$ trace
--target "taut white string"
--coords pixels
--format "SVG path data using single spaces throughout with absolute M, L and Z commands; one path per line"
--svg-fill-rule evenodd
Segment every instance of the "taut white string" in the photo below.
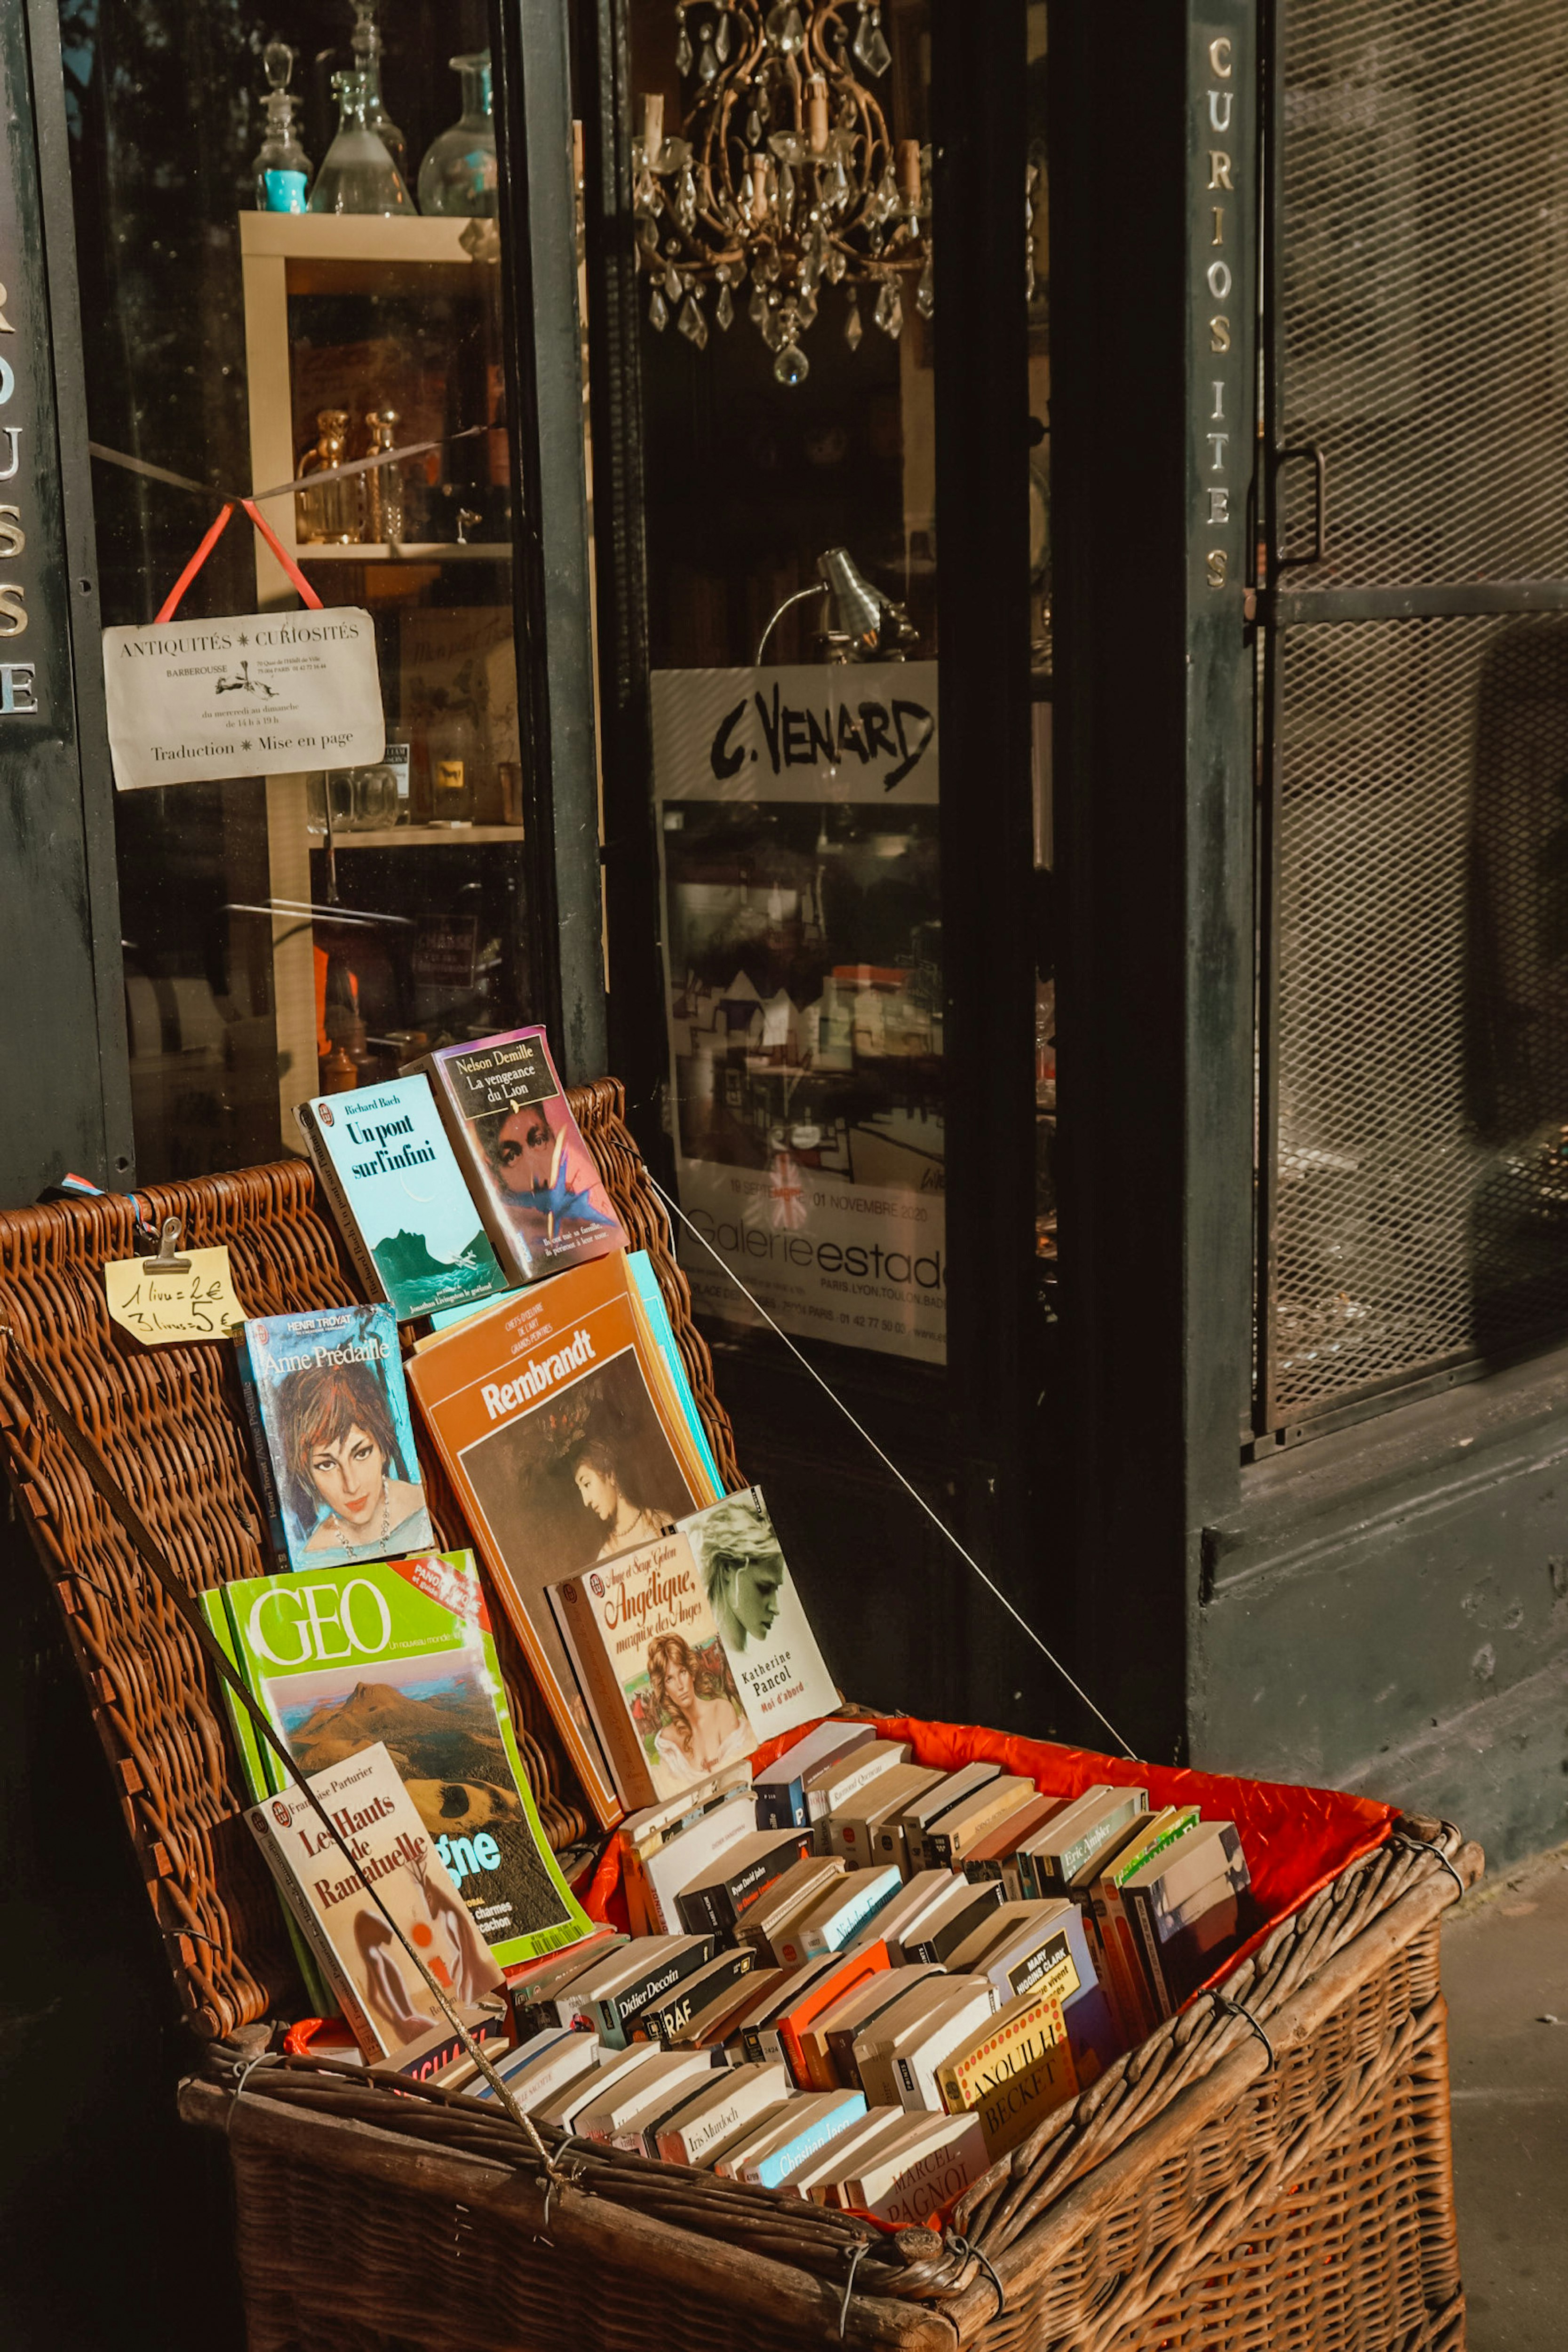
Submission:
M 647 1179 L 672 1213 L 703 1247 L 752 1307 L 843 1414 L 888 1470 L 1108 1732 L 1124 1755 L 1136 1761 L 1135 1751 L 1009 1599 L 791 1339 L 650 1171 Z

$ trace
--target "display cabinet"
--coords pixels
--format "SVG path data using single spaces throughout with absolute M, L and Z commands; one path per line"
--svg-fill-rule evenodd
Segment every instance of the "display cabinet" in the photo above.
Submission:
M 374 614 L 387 724 L 387 761 L 375 768 L 319 776 L 272 773 L 264 780 L 281 1139 L 300 1149 L 294 1106 L 320 1088 L 374 1080 L 439 1036 L 487 1034 L 520 1011 L 523 832 L 513 621 L 510 471 L 503 404 L 497 232 L 493 223 L 447 217 L 240 215 L 250 456 L 254 481 L 263 491 L 386 447 L 419 447 L 399 465 L 270 499 L 268 520 L 325 604 L 361 604 Z M 296 590 L 277 557 L 257 538 L 255 582 L 261 608 L 294 600 Z

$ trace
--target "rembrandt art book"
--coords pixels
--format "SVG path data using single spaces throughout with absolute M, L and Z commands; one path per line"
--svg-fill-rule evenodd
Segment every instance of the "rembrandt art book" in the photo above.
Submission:
M 565 1271 L 445 1333 L 411 1359 L 407 1373 L 428 1431 L 452 1481 L 505 1607 L 602 1825 L 612 1825 L 623 1808 L 545 1593 L 549 1583 L 584 1572 L 667 1534 L 673 1524 L 718 1497 L 682 1420 L 668 1402 L 663 1372 L 636 1309 L 624 1252 Z
M 502 1970 L 479 1934 L 385 1748 L 380 1742 L 310 1778 L 310 1784 L 351 1851 L 352 1864 L 297 1786 L 290 1784 L 249 1811 L 245 1816 L 289 1906 L 336 1990 L 367 2060 L 385 2057 L 444 2021 L 440 2005 L 363 1881 L 367 1881 L 450 2000 L 468 2004 L 504 1988 Z
M 542 1028 L 531 1027 L 438 1048 L 405 1070 L 427 1076 L 439 1115 L 509 1283 L 524 1284 L 627 1247 L 627 1239 L 562 1090 Z
M 323 1569 L 433 1549 L 434 1542 L 413 1435 L 395 1313 L 384 1306 L 326 1308 L 247 1320 L 234 1335 L 242 1393 L 279 1566 Z
M 399 1322 L 464 1305 L 504 1289 L 508 1284 L 438 1117 L 426 1077 L 416 1075 L 301 1103 L 297 1113 L 311 1160 L 370 1300 L 391 1305 Z
M 837 1708 L 840 1699 L 808 1622 L 759 1488 L 726 1496 L 681 1523 L 700 1572 L 703 1588 L 743 1702 L 761 1741 L 818 1720 Z
M 698 1783 L 723 1765 L 749 1755 L 760 1742 L 739 1695 L 687 1537 L 679 1530 L 547 1587 L 547 1596 L 600 1737 L 621 1801 L 628 1810 L 648 1806 Z
M 463 1551 L 236 1581 L 223 1588 L 238 1668 L 302 1774 L 336 1766 L 377 1742 L 384 1745 L 478 1930 L 504 1967 L 531 1961 L 589 1936 L 593 1925 L 570 1894 L 541 1827 L 517 1745 L 474 1556 Z M 278 1760 L 265 1750 L 269 1788 L 283 1778 Z

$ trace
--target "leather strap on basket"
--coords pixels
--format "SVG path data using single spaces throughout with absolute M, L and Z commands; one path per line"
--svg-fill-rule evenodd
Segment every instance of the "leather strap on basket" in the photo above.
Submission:
M 157 625 L 173 620 L 185 593 L 226 529 L 237 503 L 242 507 L 283 568 L 294 588 L 310 609 L 322 610 L 322 601 L 268 523 L 253 499 L 227 500 L 202 540 L 155 616 Z
M 436 1999 L 439 2010 L 508 2111 L 523 2128 L 541 2160 L 550 2168 L 551 2157 L 531 2117 L 526 2116 L 359 1864 L 341 1831 L 294 1762 L 259 1704 L 244 1683 L 176 1575 L 153 1535 L 110 1471 L 95 1442 L 80 1428 L 55 1388 L 8 1324 L 0 1323 L 0 1339 L 47 1419 L 52 1423 L 142 1562 L 285 1772 L 290 1784 L 298 1786 L 316 1817 Z

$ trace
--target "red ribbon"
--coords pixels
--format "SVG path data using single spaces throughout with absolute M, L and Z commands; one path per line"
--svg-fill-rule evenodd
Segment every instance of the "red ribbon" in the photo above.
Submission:
M 311 609 L 322 609 L 322 602 L 263 517 L 253 499 L 226 502 L 185 567 L 156 615 L 156 624 L 163 625 L 174 619 L 183 597 L 225 530 L 237 504 L 241 505 L 281 565 L 304 604 Z

